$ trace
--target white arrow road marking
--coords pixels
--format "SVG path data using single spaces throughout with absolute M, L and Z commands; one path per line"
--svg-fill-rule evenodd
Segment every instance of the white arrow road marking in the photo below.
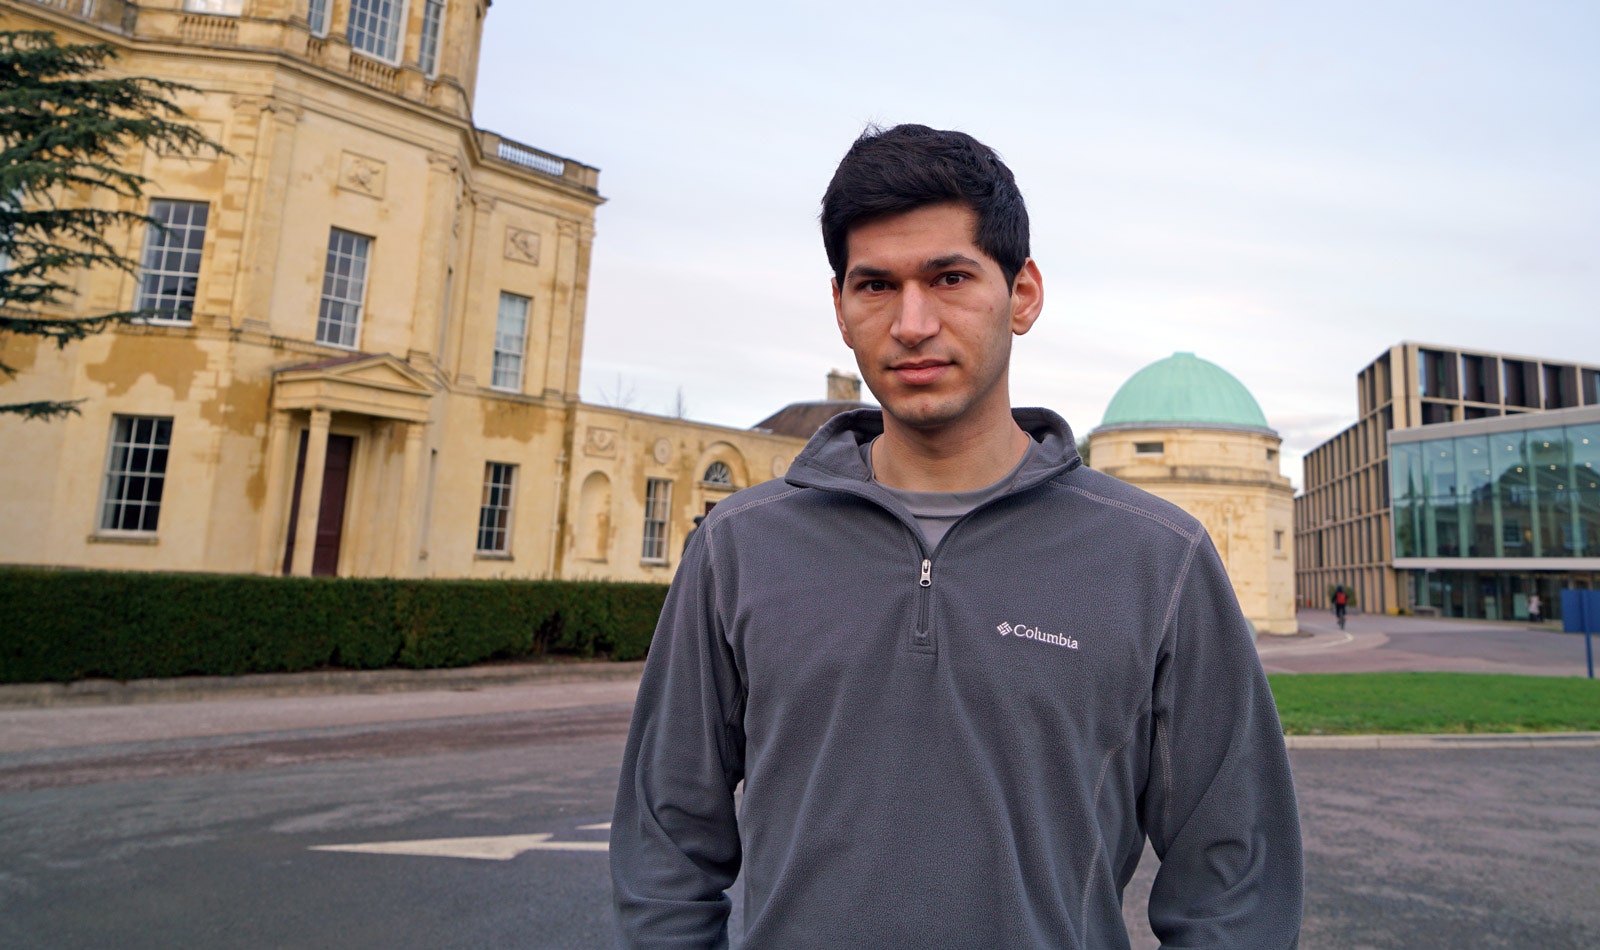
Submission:
M 578 826 L 576 830 L 608 830 L 612 827 L 610 822 L 603 823 L 582 826 Z
M 487 860 L 510 860 L 525 852 L 541 850 L 603 852 L 608 850 L 608 843 L 601 841 L 551 841 L 552 835 L 547 833 L 522 835 L 421 840 L 316 846 L 309 850 L 364 853 L 464 858 Z

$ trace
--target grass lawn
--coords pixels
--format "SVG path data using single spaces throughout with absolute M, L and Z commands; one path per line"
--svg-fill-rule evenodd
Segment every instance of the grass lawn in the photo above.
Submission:
M 1379 733 L 1476 733 L 1600 731 L 1600 680 L 1494 674 L 1416 672 L 1357 674 L 1273 674 L 1268 676 L 1286 735 L 1374 734 Z

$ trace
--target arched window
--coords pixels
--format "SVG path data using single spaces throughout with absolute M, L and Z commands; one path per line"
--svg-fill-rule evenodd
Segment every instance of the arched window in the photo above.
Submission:
M 731 468 L 723 461 L 714 461 L 707 468 L 703 476 L 703 482 L 710 485 L 727 486 L 731 487 L 733 482 Z

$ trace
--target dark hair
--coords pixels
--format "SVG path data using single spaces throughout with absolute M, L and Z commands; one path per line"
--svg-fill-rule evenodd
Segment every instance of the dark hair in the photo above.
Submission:
M 935 130 L 923 125 L 908 124 L 886 129 L 869 125 L 841 160 L 822 200 L 821 222 L 826 255 L 841 286 L 847 264 L 849 231 L 861 224 L 935 204 L 957 202 L 969 206 L 977 216 L 975 245 L 999 264 L 1009 287 L 1029 256 L 1029 216 L 1012 172 L 992 149 L 964 132 Z

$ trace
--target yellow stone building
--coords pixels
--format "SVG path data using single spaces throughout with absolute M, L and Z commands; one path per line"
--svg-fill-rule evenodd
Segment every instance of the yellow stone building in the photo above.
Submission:
M 1293 489 L 1278 467 L 1281 439 L 1269 426 L 1255 399 L 1237 379 L 1218 366 L 1188 353 L 1179 353 L 1141 369 L 1120 388 L 1108 406 L 1102 424 L 1088 435 L 1085 457 L 1091 467 L 1131 483 L 1185 509 L 1206 527 L 1227 569 L 1243 612 L 1258 630 L 1271 633 L 1296 632 L 1293 549 Z
M 151 179 L 144 203 L 121 206 L 154 215 L 167 226 L 113 235 L 143 267 L 136 278 L 108 269 L 79 275 L 70 316 L 149 308 L 158 316 L 57 350 L 26 337 L 0 337 L 5 361 L 23 372 L 0 387 L 0 402 L 81 398 L 81 414 L 48 424 L 0 416 L 0 563 L 100 568 L 363 576 L 669 578 L 692 518 L 732 491 L 782 472 L 804 439 L 582 405 L 577 399 L 598 170 L 473 126 L 472 102 L 488 0 L 0 0 L 0 29 L 50 29 L 64 42 L 105 42 L 118 49 L 114 72 L 172 79 L 197 88 L 179 99 L 191 121 L 228 151 L 203 160 L 139 151 L 126 162 Z

